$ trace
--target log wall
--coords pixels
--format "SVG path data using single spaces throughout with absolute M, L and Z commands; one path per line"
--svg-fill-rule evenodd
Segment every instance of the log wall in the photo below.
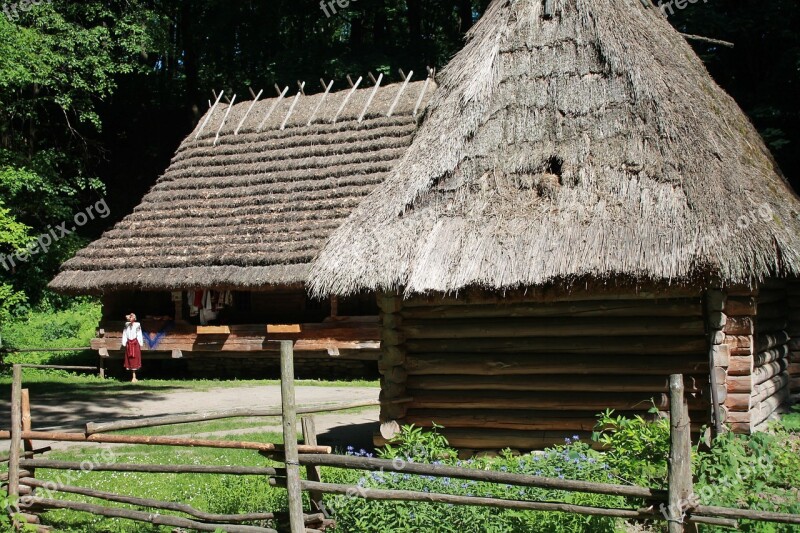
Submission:
M 708 327 L 702 291 L 681 289 L 672 293 L 654 294 L 627 292 L 551 294 L 513 293 L 500 298 L 496 293 L 475 294 L 462 298 L 421 297 L 404 300 L 393 294 L 380 295 L 383 347 L 379 362 L 384 400 L 412 397 L 411 403 L 383 406 L 381 422 L 413 423 L 425 427 L 440 423 L 453 446 L 464 449 L 540 448 L 560 442 L 576 434 L 588 439 L 599 412 L 611 407 L 621 414 L 646 414 L 654 403 L 659 410 L 668 411 L 668 375 L 679 372 L 688 376 L 689 405 L 695 429 L 710 422 L 709 354 Z M 727 400 L 723 374 L 718 392 L 722 402 Z M 714 336 L 722 344 L 723 334 Z
M 791 338 L 789 344 L 790 353 L 789 360 L 790 390 L 792 394 L 800 394 L 800 280 L 792 280 L 787 287 L 787 292 L 789 320 L 787 332 Z

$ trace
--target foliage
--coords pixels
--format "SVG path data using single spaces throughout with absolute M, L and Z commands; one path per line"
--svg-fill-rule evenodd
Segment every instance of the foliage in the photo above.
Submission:
M 100 318 L 100 305 L 92 299 L 85 298 L 76 300 L 68 307 L 62 311 L 42 310 L 33 310 L 4 323 L 0 330 L 5 348 L 65 348 L 88 347 L 91 339 L 95 336 L 95 329 Z M 42 353 L 34 353 L 12 354 L 6 357 L 6 362 L 14 363 L 45 364 L 56 364 L 79 363 L 85 361 L 86 357 L 70 352 L 46 352 Z M 94 358 L 90 358 L 91 364 L 95 362 Z
M 707 451 L 698 451 L 694 458 L 693 468 L 696 475 L 695 491 L 702 504 L 800 514 L 800 433 L 797 428 L 795 414 L 772 425 L 770 431 L 746 436 L 727 433 L 716 438 L 711 449 Z M 795 526 L 758 522 L 742 521 L 741 530 L 747 532 L 770 533 L 797 531 Z
M 555 513 L 504 510 L 487 507 L 461 506 L 414 502 L 367 501 L 344 496 L 326 497 L 326 505 L 334 512 L 339 532 L 405 532 L 428 531 L 455 532 L 507 532 L 526 531 L 537 532 L 614 531 L 614 519 Z M 401 440 L 378 451 L 380 457 L 402 461 L 452 465 L 479 470 L 489 470 L 595 481 L 609 481 L 609 465 L 602 460 L 602 456 L 576 438 L 543 452 L 517 457 L 508 450 L 498 457 L 486 457 L 460 461 L 436 427 L 428 432 L 412 426 L 402 427 Z M 621 498 L 487 483 L 429 476 L 415 476 L 398 472 L 376 472 L 368 473 L 327 468 L 322 474 L 326 481 L 351 484 L 366 488 L 396 489 L 504 499 L 539 501 L 557 500 L 580 505 L 618 506 L 625 504 Z M 347 453 L 356 456 L 372 456 L 368 451 L 349 448 Z
M 633 418 L 627 418 L 620 415 L 614 416 L 614 410 L 607 410 L 598 416 L 598 429 L 593 436 L 594 440 L 602 444 L 606 451 L 607 461 L 623 482 L 663 489 L 666 485 L 667 471 L 667 459 L 669 455 L 669 438 L 670 428 L 668 419 L 660 418 L 654 421 L 649 421 L 638 415 Z M 659 411 L 653 406 L 651 413 L 655 416 Z

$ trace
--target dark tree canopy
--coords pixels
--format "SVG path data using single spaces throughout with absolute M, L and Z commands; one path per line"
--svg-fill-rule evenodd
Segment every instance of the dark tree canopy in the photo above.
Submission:
M 94 221 L 14 269 L 0 268 L 0 316 L 17 305 L 56 301 L 43 287 L 62 261 L 80 246 L 132 210 L 168 163 L 177 145 L 207 108 L 213 90 L 250 98 L 248 88 L 272 93 L 274 84 L 295 86 L 297 80 L 307 81 L 306 92 L 320 92 L 319 78 L 336 80 L 335 87 L 344 88 L 347 75 L 365 75 L 369 71 L 399 79 L 398 69 L 414 70 L 416 80 L 425 75 L 427 66 L 442 68 L 462 44 L 464 34 L 483 13 L 490 0 L 351 0 L 346 8 L 315 0 L 230 1 L 214 0 L 87 0 L 80 2 L 54 0 L 0 13 L 0 255 L 24 248 L 33 238 L 104 196 L 112 216 Z M 800 81 L 800 15 L 793 0 L 723 2 L 711 0 L 674 8 L 669 20 L 681 31 L 735 42 L 734 49 L 703 43 L 693 43 L 714 77 L 740 103 L 767 142 L 784 172 L 797 189 L 800 166 L 800 105 L 797 98 Z

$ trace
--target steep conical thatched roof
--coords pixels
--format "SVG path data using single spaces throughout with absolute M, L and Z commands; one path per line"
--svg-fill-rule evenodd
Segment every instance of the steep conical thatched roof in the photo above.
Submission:
M 66 263 L 50 287 L 67 292 L 90 292 L 128 288 L 158 290 L 205 287 L 252 288 L 305 281 L 309 263 L 331 233 L 375 186 L 383 181 L 410 144 L 417 125 L 414 109 L 421 111 L 434 89 L 434 83 L 391 84 L 380 88 L 348 89 L 324 95 L 276 98 L 213 107 L 181 145 L 170 166 L 133 213 Z
M 800 271 L 800 205 L 761 139 L 735 102 L 714 83 L 700 59 L 656 9 L 636 0 L 553 0 L 553 17 L 543 13 L 543 0 L 495 0 L 469 35 L 467 44 L 442 73 L 440 85 L 414 142 L 386 182 L 376 189 L 334 234 L 312 267 L 311 282 L 316 293 L 349 293 L 359 289 L 404 288 L 406 292 L 454 291 L 467 286 L 506 288 L 592 277 L 649 280 L 692 280 L 708 274 L 733 283 Z

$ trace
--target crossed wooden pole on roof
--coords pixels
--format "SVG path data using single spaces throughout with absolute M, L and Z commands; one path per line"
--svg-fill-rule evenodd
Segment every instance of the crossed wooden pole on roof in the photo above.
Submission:
M 227 101 L 227 107 L 214 137 L 213 146 L 217 145 L 224 127 L 228 120 L 231 110 L 235 104 L 237 96 L 235 93 L 229 100 L 224 91 L 218 92 L 211 90 L 215 98 L 213 103 L 209 100 L 210 109 L 195 135 L 194 140 L 198 142 L 223 98 Z M 258 134 L 263 130 L 265 125 L 286 97 L 289 91 L 289 85 L 282 89 L 275 83 L 277 97 L 262 118 L 255 130 Z M 336 124 L 353 97 L 364 81 L 364 77 L 360 76 L 355 82 L 348 74 L 347 79 L 350 89 L 330 123 Z M 414 74 L 413 70 L 407 74 L 400 68 L 399 73 L 403 81 L 385 116 L 390 117 L 394 114 L 402 96 L 406 93 L 409 84 Z M 368 76 L 373 83 L 373 88 L 357 120 L 361 123 L 365 118 L 384 79 L 384 74 L 380 73 L 377 78 L 369 71 Z M 280 126 L 279 130 L 285 130 L 301 98 L 306 95 L 305 91 L 306 81 L 297 81 L 298 90 Z M 327 82 L 323 79 L 319 80 L 324 91 L 306 124 L 311 126 L 317 118 L 319 112 L 330 94 L 334 84 L 333 80 Z M 238 135 L 247 120 L 264 92 L 262 88 L 257 94 L 249 87 L 249 92 L 253 99 L 234 130 L 234 135 Z M 413 117 L 417 116 L 430 86 L 430 82 L 435 76 L 435 69 L 428 67 L 428 75 L 417 99 L 413 112 Z

